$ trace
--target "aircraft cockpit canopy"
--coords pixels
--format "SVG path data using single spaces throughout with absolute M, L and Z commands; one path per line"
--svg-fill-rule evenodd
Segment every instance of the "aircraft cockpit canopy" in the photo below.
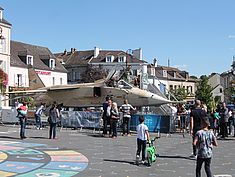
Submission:
M 118 81 L 118 82 L 117 86 L 118 84 L 118 88 L 128 89 L 132 89 L 134 87 L 132 85 L 123 80 L 122 80 Z

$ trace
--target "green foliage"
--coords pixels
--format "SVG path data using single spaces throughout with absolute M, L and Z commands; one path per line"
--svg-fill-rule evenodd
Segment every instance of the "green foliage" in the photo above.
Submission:
M 27 97 L 23 99 L 25 100 L 23 101 L 27 102 L 28 108 L 30 109 L 34 109 L 35 107 L 35 102 L 33 98 L 31 97 Z
M 235 87 L 234 86 L 230 86 L 232 87 L 229 87 L 224 90 L 225 100 L 227 100 L 232 103 L 235 102 L 235 98 L 230 96 L 235 95 Z
M 196 99 L 198 99 L 202 101 L 202 102 L 208 106 L 208 110 L 211 110 L 212 108 L 213 102 L 212 104 L 213 100 L 212 93 L 213 88 L 208 84 L 208 77 L 206 75 L 202 75 L 204 76 L 201 76 L 199 81 L 198 84 L 196 94 Z
M 196 79 L 194 80 L 199 79 L 195 76 L 190 76 L 191 79 Z
M 106 71 L 100 66 L 98 67 L 93 67 L 90 65 L 89 64 L 85 72 L 81 74 L 81 78 L 82 82 L 86 83 L 93 82 L 100 79 L 104 79 L 107 75 Z
M 171 94 L 173 94 L 175 98 L 179 101 L 181 101 L 185 100 L 188 94 L 185 88 L 181 87 L 178 87 L 180 88 L 170 90 Z

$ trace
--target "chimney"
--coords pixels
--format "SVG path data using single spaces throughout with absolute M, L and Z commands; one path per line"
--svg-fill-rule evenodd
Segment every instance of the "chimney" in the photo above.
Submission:
M 75 52 L 76 50 L 76 48 L 71 48 L 71 54 Z
M 0 21 L 4 20 L 3 19 L 3 11 L 4 9 L 0 7 Z
M 156 67 L 157 67 L 158 63 L 157 65 L 157 59 L 155 57 L 153 60 L 153 66 Z
M 67 50 L 65 48 L 63 55 L 67 55 Z
M 94 47 L 94 58 L 97 58 L 99 54 L 100 49 L 98 47 Z
M 144 60 L 143 59 L 142 49 L 140 48 L 138 49 L 136 49 L 131 52 L 133 52 L 133 56 L 140 60 Z

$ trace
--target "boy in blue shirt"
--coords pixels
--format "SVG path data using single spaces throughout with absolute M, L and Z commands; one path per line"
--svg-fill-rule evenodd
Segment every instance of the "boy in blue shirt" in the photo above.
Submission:
M 197 131 L 193 144 L 194 145 L 198 148 L 197 162 L 196 165 L 196 177 L 201 177 L 201 168 L 204 161 L 205 165 L 205 170 L 207 177 L 212 177 L 210 166 L 211 162 L 212 155 L 212 151 L 213 145 L 216 146 L 218 145 L 216 138 L 213 132 L 208 129 L 209 124 L 210 126 L 209 119 L 206 117 L 204 117 L 201 122 L 202 128 L 201 130 Z

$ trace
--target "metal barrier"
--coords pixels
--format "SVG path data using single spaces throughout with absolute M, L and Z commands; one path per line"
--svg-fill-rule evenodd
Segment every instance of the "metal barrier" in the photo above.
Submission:
M 101 116 L 101 112 L 95 112 L 77 111 L 61 111 L 61 127 L 72 128 L 96 128 L 100 129 L 102 125 Z

